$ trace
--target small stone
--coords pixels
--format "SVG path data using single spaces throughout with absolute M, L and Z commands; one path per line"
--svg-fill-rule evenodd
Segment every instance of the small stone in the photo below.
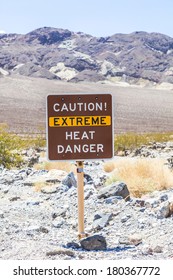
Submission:
M 109 222 L 112 218 L 112 214 L 96 214 L 94 217 L 94 221 L 92 227 L 93 229 L 98 230 L 102 229 L 103 228 L 108 225 Z
M 67 248 L 78 249 L 80 248 L 80 245 L 78 243 L 71 241 L 73 242 L 68 242 L 66 246 Z
M 45 233 L 49 233 L 49 230 L 46 228 L 42 226 L 39 228 L 39 232 Z
M 27 202 L 28 207 L 29 206 L 33 206 L 41 204 L 40 203 L 40 201 L 31 201 Z
M 57 192 L 58 190 L 58 186 L 45 186 L 47 187 L 43 187 L 41 190 L 42 193 L 47 194 L 52 194 Z
M 138 245 L 142 242 L 142 239 L 139 235 L 135 234 L 134 235 L 128 236 L 122 236 L 119 238 L 119 242 L 120 244 L 133 245 L 137 246 Z
M 85 250 L 89 251 L 94 250 L 98 251 L 99 250 L 106 250 L 107 246 L 106 240 L 103 236 L 99 235 L 95 235 L 88 237 L 80 240 L 81 247 Z
M 109 197 L 105 199 L 105 203 L 110 204 L 114 204 L 118 203 L 119 200 L 124 199 L 122 197 L 118 196 L 111 196 L 113 197 Z
M 16 201 L 20 199 L 20 197 L 16 196 L 17 197 L 13 197 L 9 199 L 12 203 L 13 202 Z
M 71 257 L 74 257 L 75 256 L 74 252 L 70 250 L 58 249 L 56 250 L 47 252 L 46 255 L 47 256 L 63 255 L 69 256 Z
M 59 215 L 59 213 L 55 212 L 54 211 L 51 215 L 53 220 L 54 219 L 57 218 Z
M 4 214 L 1 210 L 0 212 L 0 217 L 1 219 L 4 218 Z
M 40 228 L 40 226 L 29 226 L 29 227 L 25 229 L 27 234 L 28 235 L 32 235 L 37 232 L 39 232 Z
M 157 198 L 150 198 L 146 200 L 145 203 L 145 207 L 148 208 L 155 208 L 159 206 L 160 204 L 160 199 L 159 198 L 155 199 Z
M 152 248 L 153 253 L 162 253 L 163 252 L 163 248 L 161 246 L 157 245 L 156 247 Z
M 143 207 L 144 207 L 145 203 L 145 200 L 141 199 L 136 199 L 135 202 L 136 206 Z
M 52 227 L 59 228 L 64 224 L 64 219 L 63 218 L 59 218 L 59 217 L 55 219 L 52 224 L 54 226 Z
M 162 194 L 160 197 L 161 202 L 169 200 L 168 199 L 168 195 L 166 194 Z
M 125 215 L 121 218 L 121 222 L 124 223 L 130 218 L 131 218 L 131 215 Z
M 58 215 L 59 216 L 63 217 L 64 218 L 65 218 L 67 210 L 67 208 L 63 208 L 59 210 Z
M 163 219 L 169 217 L 170 211 L 170 206 L 168 201 L 164 201 L 166 202 L 162 202 L 160 205 L 156 215 L 158 219 Z
M 85 198 L 83 199 L 88 200 L 93 194 L 93 192 L 94 191 L 90 190 L 86 192 L 88 193 L 85 194 Z
M 94 183 L 92 177 L 90 175 L 86 174 L 84 174 L 84 184 L 93 184 Z

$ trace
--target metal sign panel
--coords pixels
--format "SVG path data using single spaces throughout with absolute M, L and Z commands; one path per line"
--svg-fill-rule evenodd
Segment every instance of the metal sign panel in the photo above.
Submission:
M 112 158 L 113 154 L 113 128 L 112 105 L 112 94 L 67 94 L 65 95 L 49 95 L 47 98 L 47 136 L 48 158 L 50 160 L 74 160 L 97 159 Z

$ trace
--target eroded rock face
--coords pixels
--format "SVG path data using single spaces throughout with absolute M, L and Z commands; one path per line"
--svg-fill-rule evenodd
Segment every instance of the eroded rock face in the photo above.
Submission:
M 104 80 L 119 81 L 132 84 L 141 83 L 173 83 L 173 67 L 172 69 L 173 59 L 172 55 L 173 49 L 173 38 L 159 33 L 136 32 L 129 34 L 115 34 L 111 36 L 103 38 L 103 37 L 98 38 L 82 33 L 77 33 L 67 30 L 48 27 L 44 27 L 35 30 L 25 35 L 13 34 L 0 34 L 0 46 L 2 47 L 0 53 L 0 76 L 18 74 L 26 76 L 39 77 L 50 79 L 59 79 L 72 82 L 89 81 L 95 82 Z M 59 63 L 63 63 L 63 69 L 59 69 Z

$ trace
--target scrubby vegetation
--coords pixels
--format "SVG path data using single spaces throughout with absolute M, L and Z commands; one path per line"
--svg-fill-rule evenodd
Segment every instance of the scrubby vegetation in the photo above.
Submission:
M 12 133 L 8 133 L 8 127 L 5 125 L 1 126 L 0 127 L 0 165 L 1 165 L 7 168 L 18 167 L 20 167 L 23 163 L 23 159 L 21 155 L 21 151 L 30 147 L 37 148 L 42 146 L 45 145 L 45 140 L 40 136 L 33 138 L 32 135 L 24 138 Z
M 18 152 L 18 149 L 19 151 L 21 145 L 20 138 L 15 135 L 12 135 L 7 132 L 6 127 L 0 127 L 0 165 L 2 165 L 7 168 L 13 167 L 14 166 L 18 166 L 22 163 L 22 159 Z
M 111 173 L 109 179 L 107 180 L 107 184 L 116 181 L 122 181 L 126 183 L 129 189 L 130 193 L 134 196 L 139 197 L 149 192 L 157 190 L 161 190 L 173 187 L 173 172 L 171 172 L 161 159 L 143 159 L 127 158 L 125 157 L 120 160 L 114 161 L 109 161 L 104 164 L 104 170 Z M 127 150 L 133 151 L 133 150 L 142 146 L 143 145 L 148 145 L 155 142 L 163 143 L 164 142 L 173 141 L 173 132 L 168 132 L 166 133 L 145 133 L 143 134 L 129 133 L 117 135 L 115 137 L 114 145 L 116 154 L 121 151 L 123 152 Z
M 67 172 L 75 171 L 75 165 L 73 164 L 69 161 L 43 161 L 45 162 L 35 164 L 34 167 L 35 169 L 40 170 L 42 169 L 47 170 L 57 169 L 58 170 L 63 170 Z
M 114 144 L 115 152 L 128 150 L 132 150 L 141 146 L 142 145 L 147 145 L 152 142 L 165 142 L 173 140 L 173 132 L 167 132 L 165 133 L 143 133 L 145 134 L 130 133 L 115 135 L 115 139 Z
M 130 192 L 132 196 L 139 197 L 153 191 L 160 190 L 169 189 L 167 188 L 173 187 L 173 172 L 166 167 L 163 160 L 157 159 L 149 159 L 123 158 L 118 160 L 105 163 L 104 168 L 106 172 L 111 172 L 109 177 L 106 183 L 109 184 L 116 181 L 122 181 L 126 183 Z
M 114 161 L 109 161 L 104 164 L 104 170 L 111 173 L 106 183 L 109 184 L 115 181 L 122 181 L 126 183 L 132 196 L 139 197 L 149 192 L 157 190 L 161 190 L 173 187 L 173 172 L 166 167 L 161 159 L 146 159 L 126 158 L 127 157 Z M 38 149 L 41 147 L 45 147 L 46 143 L 45 139 L 41 136 L 33 137 L 33 135 L 29 135 L 24 137 L 13 134 L 8 132 L 8 128 L 5 126 L 0 126 L 0 164 L 6 168 L 19 167 L 24 164 L 21 151 L 30 148 Z M 173 141 L 173 133 L 153 133 L 141 134 L 127 133 L 129 134 L 115 135 L 115 151 L 123 151 L 127 149 L 132 150 L 141 146 L 149 144 L 151 142 L 162 142 Z M 75 171 L 75 165 L 68 161 L 62 162 L 50 162 L 46 161 L 35 165 L 34 168 L 39 169 L 45 169 L 49 170 L 54 169 L 60 169 L 68 172 Z

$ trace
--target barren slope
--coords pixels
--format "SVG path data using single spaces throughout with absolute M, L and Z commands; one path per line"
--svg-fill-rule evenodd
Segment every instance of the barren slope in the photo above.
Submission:
M 11 129 L 21 133 L 36 132 L 42 126 L 45 130 L 46 116 L 46 97 L 48 94 L 71 93 L 113 93 L 114 99 L 115 132 L 118 133 L 129 131 L 143 132 L 148 131 L 152 132 L 155 131 L 173 131 L 173 91 L 169 90 L 159 90 L 146 88 L 128 87 L 121 87 L 113 85 L 94 83 L 78 83 L 78 84 L 35 78 L 29 78 L 16 76 L 14 77 L 5 77 L 0 79 L 0 123 L 7 123 Z

